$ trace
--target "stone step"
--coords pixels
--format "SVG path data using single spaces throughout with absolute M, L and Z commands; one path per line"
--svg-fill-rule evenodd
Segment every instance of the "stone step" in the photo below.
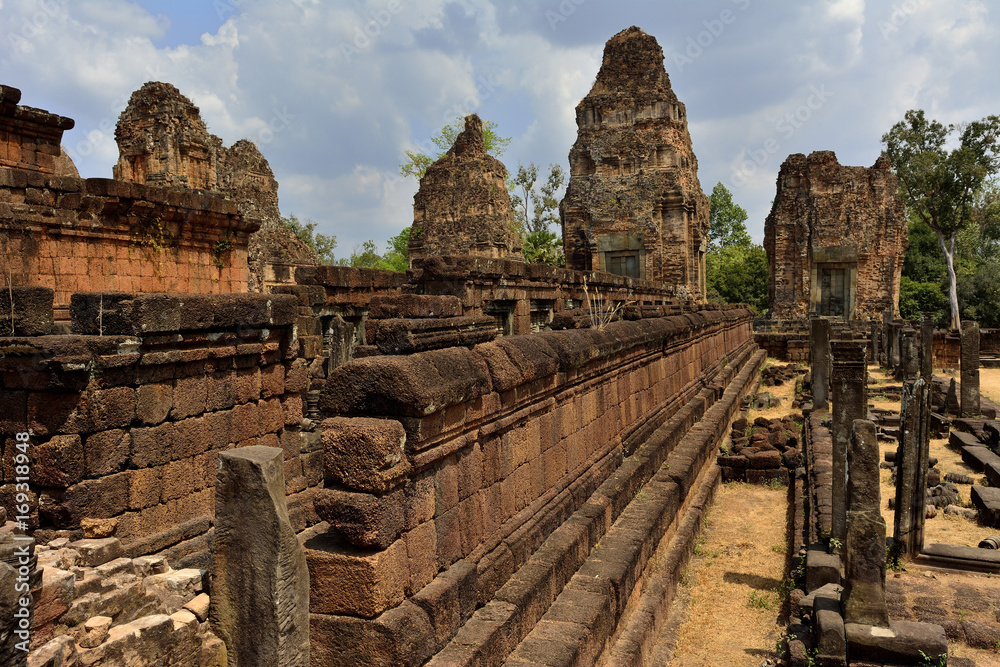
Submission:
M 609 544 L 620 547 L 613 552 L 620 558 L 605 566 L 617 571 L 619 585 L 642 570 L 634 559 L 644 554 L 647 560 L 657 542 L 636 532 L 617 532 L 613 538 L 608 529 L 622 521 L 647 527 L 647 532 L 661 535 L 681 505 L 694 479 L 689 469 L 703 466 L 715 449 L 704 445 L 704 452 L 692 452 L 692 438 L 718 443 L 743 393 L 750 389 L 766 353 L 758 351 L 749 357 L 738 372 L 730 374 L 731 379 L 719 402 L 713 400 L 718 392 L 706 388 L 660 427 L 591 496 L 583 506 L 568 518 L 461 628 L 451 641 L 431 659 L 427 667 L 493 666 L 516 663 L 512 653 L 532 632 L 546 644 L 571 639 L 581 647 L 591 633 L 605 641 L 615 626 L 610 604 L 616 600 L 610 581 L 600 578 L 597 591 L 579 587 L 581 572 L 594 552 L 611 554 Z M 572 602 L 573 621 L 562 620 L 559 626 L 543 620 L 560 600 Z M 664 461 L 674 470 L 669 483 L 651 481 L 667 470 Z M 587 622 L 597 625 L 583 633 Z M 603 610 L 591 618 L 594 609 Z
M 538 623 L 503 663 L 512 667 L 528 664 L 556 665 L 571 664 L 594 664 L 602 655 L 614 663 L 622 656 L 634 655 L 640 647 L 649 647 L 658 630 L 649 619 L 666 617 L 662 610 L 672 602 L 675 584 L 693 549 L 693 540 L 722 475 L 711 458 L 738 405 L 741 396 L 752 377 L 743 378 L 764 360 L 761 351 L 726 391 L 722 399 L 706 412 L 704 419 L 690 430 L 667 457 L 666 462 L 636 496 L 576 572 Z

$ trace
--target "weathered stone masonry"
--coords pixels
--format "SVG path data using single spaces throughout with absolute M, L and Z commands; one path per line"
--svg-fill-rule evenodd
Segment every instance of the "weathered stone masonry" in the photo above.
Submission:
M 749 378 L 733 379 L 754 350 L 746 311 L 711 311 L 653 320 L 612 324 L 604 331 L 566 331 L 503 339 L 467 350 L 455 348 L 400 357 L 377 357 L 352 361 L 331 373 L 320 405 L 324 413 L 346 415 L 323 422 L 327 489 L 341 489 L 324 511 L 335 525 L 318 524 L 307 541 L 312 590 L 314 664 L 417 664 L 444 648 L 432 664 L 466 664 L 474 652 L 461 633 L 471 633 L 489 644 L 486 664 L 497 664 L 528 635 L 597 543 L 666 459 L 672 461 L 661 487 L 666 495 L 641 549 L 606 594 L 619 601 L 618 616 L 645 563 L 712 454 L 737 404 L 731 397 L 709 422 L 704 435 L 686 446 L 685 434 L 720 397 L 730 380 L 739 393 Z M 378 485 L 346 465 L 338 451 L 338 436 L 356 421 L 357 447 L 382 451 L 387 427 L 405 434 L 405 460 L 378 473 Z M 356 494 L 367 494 L 365 530 L 357 527 Z M 368 552 L 358 553 L 343 543 L 343 536 L 363 537 Z M 591 639 L 603 645 L 611 635 L 598 635 Z M 749 365 L 751 374 L 763 355 Z M 732 367 L 719 362 L 729 356 Z
M 697 178 L 697 163 L 688 131 L 685 107 L 673 92 L 663 64 L 663 53 L 655 38 L 634 26 L 615 35 L 606 45 L 602 67 L 590 92 L 577 107 L 578 138 L 570 153 L 570 179 L 566 194 L 560 205 L 567 267 L 580 270 L 598 270 L 659 281 L 699 300 L 704 294 L 704 257 L 708 240 L 709 204 Z
M 886 158 L 880 157 L 871 168 L 840 166 L 833 151 L 816 151 L 809 155 L 793 154 L 783 163 L 777 179 L 777 192 L 771 212 L 765 222 L 765 246 L 769 260 L 769 320 L 799 320 L 815 316 L 831 316 L 847 319 L 880 320 L 884 312 L 898 313 L 898 296 L 902 265 L 908 243 L 906 218 L 896 179 Z

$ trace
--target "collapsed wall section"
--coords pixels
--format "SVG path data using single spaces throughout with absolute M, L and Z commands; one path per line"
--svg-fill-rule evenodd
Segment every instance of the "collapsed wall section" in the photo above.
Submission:
M 316 506 L 323 521 L 304 535 L 310 565 L 313 657 L 317 664 L 419 664 L 441 650 L 463 653 L 468 660 L 440 664 L 499 664 L 531 630 L 599 540 L 676 449 L 668 476 L 674 498 L 659 509 L 670 515 L 654 523 L 664 531 L 707 466 L 737 403 L 727 389 L 732 382 L 737 393 L 751 378 L 738 373 L 754 356 L 749 312 L 741 310 L 697 312 L 634 322 L 617 322 L 599 330 L 564 331 L 506 338 L 468 348 L 451 348 L 398 357 L 379 356 L 351 361 L 330 373 L 322 397 L 325 485 Z M 626 581 L 637 582 L 662 530 L 614 585 L 618 595 L 628 596 Z M 712 412 L 709 421 L 692 428 L 725 393 L 728 408 Z M 461 632 L 471 633 L 494 647 L 469 648 Z

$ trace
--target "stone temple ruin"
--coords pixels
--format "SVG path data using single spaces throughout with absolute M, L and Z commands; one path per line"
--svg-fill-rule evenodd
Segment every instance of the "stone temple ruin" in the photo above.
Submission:
M 978 327 L 963 331 L 960 356 L 929 325 L 866 319 L 895 303 L 904 235 L 894 183 L 883 161 L 870 170 L 838 167 L 831 152 L 788 158 L 769 223 L 769 250 L 785 291 L 772 289 L 773 308 L 808 330 L 755 331 L 749 309 L 701 303 L 708 206 L 699 185 L 683 107 L 672 94 L 655 39 L 633 27 L 611 38 L 593 89 L 578 108 L 580 136 L 570 155 L 574 174 L 562 208 L 569 269 L 522 263 L 501 165 L 482 151 L 482 123 L 471 115 L 453 148 L 427 171 L 415 200 L 408 273 L 319 265 L 280 224 L 276 181 L 262 154 L 248 141 L 227 148 L 205 128 L 194 105 L 169 84 L 148 83 L 134 94 L 118 125 L 120 160 L 111 179 L 81 179 L 58 148 L 69 119 L 19 105 L 20 91 L 0 87 L 0 263 L 9 283 L 0 292 L 0 394 L 0 663 L 8 665 L 409 665 L 416 666 L 641 664 L 660 652 L 668 614 L 713 494 L 723 479 L 788 483 L 792 503 L 789 546 L 803 555 L 803 588 L 792 594 L 788 644 L 790 665 L 907 662 L 918 649 L 935 658 L 948 650 L 942 627 L 891 618 L 885 583 L 886 524 L 880 524 L 876 438 L 888 423 L 867 408 L 868 359 L 898 371 L 905 396 L 900 420 L 894 543 L 903 555 L 958 561 L 970 555 L 921 543 L 928 432 L 959 400 L 932 377 L 931 357 L 962 356 L 961 406 L 970 430 L 969 455 L 1000 476 L 994 432 L 971 416 L 995 410 L 978 392 Z M 738 415 L 761 381 L 764 347 L 782 354 L 813 349 L 802 431 L 790 420 L 749 424 Z M 814 282 L 785 283 L 805 265 L 825 285 L 833 269 L 846 271 L 843 314 L 809 323 Z M 859 224 L 880 252 L 853 241 L 854 255 L 835 247 L 833 224 Z M 17 577 L 30 587 L 27 631 L 18 619 Z M 1000 515 L 1000 500 L 975 486 L 985 514 Z M 739 431 L 743 447 L 720 453 L 723 436 Z M 594 294 L 615 305 L 614 318 L 594 304 Z
M 605 47 L 603 63 L 591 91 L 576 107 L 578 137 L 570 153 L 570 177 L 567 192 L 560 206 L 567 267 L 579 270 L 598 270 L 671 284 L 697 298 L 705 294 L 704 258 L 708 241 L 709 204 L 697 178 L 697 163 L 687 126 L 686 110 L 672 90 L 663 62 L 663 53 L 655 38 L 634 26 L 614 36 Z
M 765 246 L 769 259 L 769 318 L 777 320 L 799 320 L 814 316 L 864 320 L 879 319 L 883 312 L 898 314 L 899 284 L 907 245 L 907 220 L 898 185 L 887 158 L 881 156 L 871 168 L 841 166 L 832 151 L 816 151 L 807 157 L 801 154 L 790 155 L 782 165 L 778 176 L 777 191 L 771 212 L 765 222 Z

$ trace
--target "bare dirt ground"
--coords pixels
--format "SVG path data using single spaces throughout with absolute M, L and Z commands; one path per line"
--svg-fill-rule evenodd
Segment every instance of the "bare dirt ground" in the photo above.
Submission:
M 786 527 L 787 489 L 728 482 L 720 487 L 675 603 L 686 618 L 680 627 L 669 664 L 683 667 L 734 666 L 758 667 L 764 662 L 777 662 L 776 645 L 785 628 L 781 613 L 783 586 L 786 574 Z M 1000 667 L 1000 576 L 927 570 L 910 564 L 906 570 L 887 573 L 887 598 L 892 618 L 942 623 L 949 635 L 949 664 L 958 667 Z M 926 541 L 975 546 L 983 537 L 1000 532 L 979 526 L 976 522 L 940 513 L 926 523 Z M 931 456 L 937 457 L 942 474 L 953 471 L 981 478 L 962 463 L 959 454 L 948 447 L 946 438 L 931 441 Z M 780 387 L 760 387 L 782 399 L 780 406 L 764 411 L 751 411 L 749 417 L 779 418 L 798 411 L 791 408 L 795 384 L 787 383 Z M 869 398 L 873 406 L 897 411 L 900 404 L 879 393 L 879 385 L 899 385 L 872 366 Z M 1000 399 L 1000 370 L 982 370 L 981 392 L 995 401 Z M 893 514 L 887 507 L 887 501 L 894 493 L 889 470 L 882 471 L 882 511 L 891 535 Z M 968 504 L 969 486 L 960 486 L 963 501 Z M 897 445 L 882 442 L 883 453 Z M 769 358 L 766 365 L 782 363 Z
M 669 664 L 682 667 L 757 666 L 769 659 L 777 659 L 776 646 L 784 630 L 784 621 L 780 617 L 783 599 L 782 584 L 785 578 L 787 539 L 786 531 L 787 487 L 780 485 L 773 487 L 739 483 L 727 483 L 722 485 L 708 514 L 704 533 L 697 538 L 695 552 L 675 602 L 685 608 L 686 619 L 680 628 L 676 646 Z M 790 406 L 794 396 L 795 382 L 787 382 L 780 387 L 760 387 L 782 400 L 780 406 L 766 410 L 750 410 L 749 417 L 779 418 L 794 412 Z M 783 363 L 769 358 L 764 366 Z
M 722 485 L 708 516 L 706 530 L 696 541 L 695 554 L 689 565 L 675 604 L 686 605 L 686 619 L 680 631 L 676 649 L 669 664 L 684 667 L 716 667 L 721 665 L 756 667 L 769 658 L 776 658 L 775 647 L 784 629 L 780 617 L 782 603 L 780 589 L 785 573 L 787 488 L 780 486 L 776 488 L 735 482 Z

